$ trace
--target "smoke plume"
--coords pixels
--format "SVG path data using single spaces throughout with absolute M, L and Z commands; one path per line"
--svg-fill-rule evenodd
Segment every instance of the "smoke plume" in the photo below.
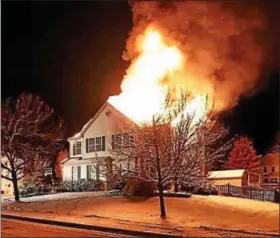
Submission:
M 183 53 L 185 57 L 184 62 L 184 67 L 176 73 L 176 77 L 171 77 L 163 80 L 162 83 L 166 84 L 175 90 L 182 88 L 187 90 L 195 94 L 207 93 L 213 97 L 215 101 L 215 109 L 219 111 L 234 107 L 238 102 L 240 97 L 244 96 L 253 91 L 257 86 L 259 82 L 260 74 L 268 48 L 268 43 L 260 41 L 262 35 L 266 33 L 267 25 L 267 18 L 258 5 L 248 6 L 242 1 L 227 2 L 219 1 L 200 1 L 170 2 L 166 1 L 158 2 L 142 1 L 131 3 L 133 15 L 133 20 L 134 26 L 127 41 L 126 50 L 123 55 L 124 59 L 132 62 L 136 58 L 138 53 L 136 45 L 138 40 L 148 27 L 159 29 L 166 43 L 178 47 Z

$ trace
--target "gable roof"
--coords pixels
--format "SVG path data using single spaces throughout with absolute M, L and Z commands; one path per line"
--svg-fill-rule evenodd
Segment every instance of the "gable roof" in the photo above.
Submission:
M 244 175 L 245 169 L 240 169 L 236 170 L 229 170 L 217 171 L 213 171 L 209 172 L 208 177 L 210 179 L 215 179 L 232 178 L 240 178 Z
M 122 113 L 117 109 L 110 103 L 107 101 L 106 101 L 97 112 L 83 127 L 81 131 L 77 133 L 73 136 L 67 139 L 69 140 L 78 139 L 82 138 L 85 133 L 90 127 L 93 123 L 98 117 L 104 109 L 108 106 L 116 112 L 122 117 L 127 120 L 133 123 L 136 123 L 132 121 L 133 120 L 127 117 L 127 116 Z

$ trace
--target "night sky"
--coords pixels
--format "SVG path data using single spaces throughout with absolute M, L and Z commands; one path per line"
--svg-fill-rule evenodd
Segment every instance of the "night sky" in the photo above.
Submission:
M 65 120 L 68 136 L 80 130 L 83 125 L 90 119 L 109 96 L 120 93 L 120 84 L 128 64 L 121 58 L 129 31 L 132 27 L 131 9 L 128 3 L 119 1 L 90 2 L 73 2 L 69 1 L 47 2 L 36 1 L 32 2 L 26 2 L 2 1 L 2 98 L 15 97 L 21 92 L 30 92 L 40 95 Z M 226 114 L 226 121 L 234 132 L 247 135 L 252 138 L 259 153 L 263 153 L 271 144 L 275 133 L 279 127 L 279 83 L 280 67 L 277 63 L 262 74 L 264 84 L 260 90 L 249 97 L 242 99 L 238 106 L 232 111 Z M 279 61 L 280 54 L 278 48 L 274 51 L 273 60 Z M 272 14 L 271 22 L 276 22 L 279 14 Z M 274 31 L 278 38 L 279 31 Z

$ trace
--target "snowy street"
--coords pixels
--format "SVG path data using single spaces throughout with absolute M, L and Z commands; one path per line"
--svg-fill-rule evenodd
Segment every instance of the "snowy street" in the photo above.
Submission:
M 84 230 L 64 227 L 48 225 L 28 222 L 19 221 L 15 220 L 7 219 L 2 219 L 2 224 L 1 222 L 2 227 L 1 232 L 2 237 L 97 237 L 102 238 L 100 237 L 116 238 L 120 237 L 121 238 L 132 238 L 137 236 L 130 236 L 124 235 L 105 232 L 95 231 Z

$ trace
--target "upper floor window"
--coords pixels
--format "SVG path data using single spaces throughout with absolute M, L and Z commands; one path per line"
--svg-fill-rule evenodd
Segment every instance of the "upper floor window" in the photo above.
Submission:
M 267 173 L 267 167 L 264 167 L 264 173 Z
M 74 141 L 73 148 L 73 155 L 80 155 L 81 153 L 81 141 L 76 141 L 75 143 Z
M 120 133 L 118 134 L 112 135 L 112 149 L 119 149 L 129 147 L 131 147 L 133 142 L 134 142 L 134 136 L 128 133 Z
M 275 166 L 272 166 L 272 173 L 276 172 L 275 171 Z
M 105 136 L 101 136 L 101 137 L 90 138 L 86 139 L 86 152 L 88 153 L 101 151 L 105 151 Z

